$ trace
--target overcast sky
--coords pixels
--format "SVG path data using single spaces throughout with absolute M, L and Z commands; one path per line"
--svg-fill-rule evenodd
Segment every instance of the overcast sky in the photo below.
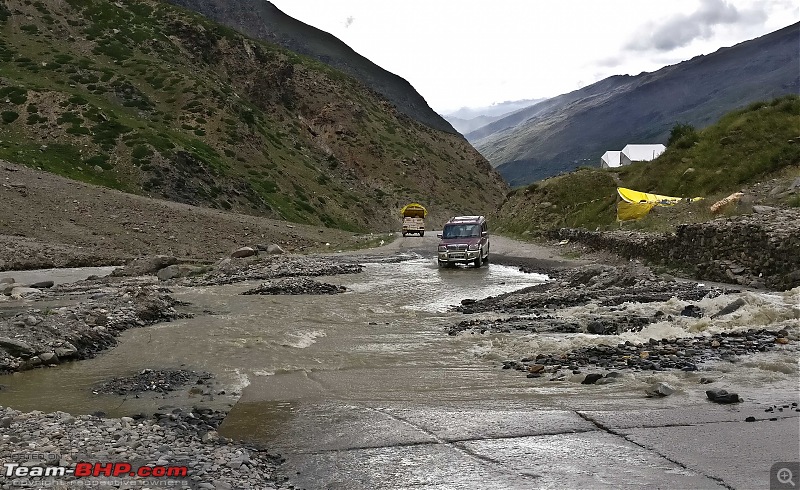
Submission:
M 409 0 L 390 2 L 371 0 L 270 0 L 283 12 L 301 21 L 333 34 L 359 53 L 384 68 L 408 80 L 436 112 L 447 113 L 462 107 L 481 107 L 499 102 L 557 96 L 617 74 L 637 74 L 650 71 L 778 30 L 800 20 L 800 8 L 794 0 Z

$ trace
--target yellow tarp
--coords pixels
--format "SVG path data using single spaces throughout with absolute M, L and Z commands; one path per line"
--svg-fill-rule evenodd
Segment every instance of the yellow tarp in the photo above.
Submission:
M 418 203 L 410 203 L 403 207 L 400 211 L 401 217 L 414 217 L 425 218 L 428 212 L 425 207 Z
M 632 203 L 642 203 L 665 204 L 669 205 L 684 200 L 684 198 L 659 195 L 655 194 L 642 192 L 620 187 L 618 187 L 617 191 L 619 195 L 625 202 Z
M 639 219 L 647 215 L 655 205 L 654 203 L 631 203 L 624 201 L 617 202 L 617 220 L 620 221 Z
M 618 187 L 617 191 L 622 201 L 617 203 L 617 220 L 622 221 L 641 218 L 648 214 L 654 206 L 671 206 L 680 202 L 691 202 L 703 199 L 702 197 L 688 198 L 674 197 L 642 192 L 626 188 Z

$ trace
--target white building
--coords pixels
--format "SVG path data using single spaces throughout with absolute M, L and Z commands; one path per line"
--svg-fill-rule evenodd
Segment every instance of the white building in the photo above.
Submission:
M 628 165 L 634 162 L 645 161 L 650 161 L 655 159 L 665 151 L 666 147 L 662 144 L 628 144 L 620 153 L 620 166 Z
M 606 151 L 601 158 L 601 168 L 615 168 L 621 166 L 621 151 Z

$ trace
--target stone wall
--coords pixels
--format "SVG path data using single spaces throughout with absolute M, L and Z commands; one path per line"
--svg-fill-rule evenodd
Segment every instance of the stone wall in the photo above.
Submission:
M 592 248 L 611 251 L 625 258 L 640 258 L 650 263 L 674 267 L 698 279 L 717 281 L 778 290 L 789 289 L 800 286 L 800 210 L 771 208 L 756 206 L 753 214 L 713 220 L 709 222 L 679 225 L 674 234 L 665 234 L 630 231 L 593 232 L 581 229 L 562 229 L 554 234 L 559 239 L 567 239 L 580 242 Z

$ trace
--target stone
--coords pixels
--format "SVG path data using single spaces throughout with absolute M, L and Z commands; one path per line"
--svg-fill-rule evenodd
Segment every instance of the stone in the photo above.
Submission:
M 41 360 L 43 364 L 55 364 L 59 363 L 59 361 L 58 356 L 54 353 L 56 352 L 45 352 L 47 353 L 42 353 L 38 356 Z
M 14 299 L 22 299 L 35 294 L 41 293 L 41 290 L 35 288 L 23 287 L 13 287 L 9 292 L 4 294 L 11 296 Z
M 710 317 L 713 319 L 730 314 L 734 312 L 746 304 L 743 298 L 738 298 L 733 302 L 724 307 L 720 311 Z
M 9 354 L 17 356 L 22 355 L 33 355 L 35 352 L 31 346 L 25 342 L 10 338 L 6 337 L 0 337 L 0 348 L 6 350 Z
M 125 266 L 114 270 L 110 275 L 117 277 L 126 277 L 156 274 L 159 270 L 170 265 L 177 263 L 177 258 L 165 255 L 157 255 L 155 256 L 149 256 L 138 258 L 134 260 Z
M 77 354 L 77 350 L 71 343 L 67 342 L 63 342 L 62 346 L 54 348 L 54 352 L 60 359 L 72 357 Z
M 776 210 L 776 208 L 771 206 L 759 205 L 754 205 L 752 209 L 754 213 L 763 214 L 772 212 Z
M 185 277 L 199 270 L 199 267 L 186 264 L 173 264 L 159 270 L 156 275 L 160 281 L 164 281 L 176 278 Z
M 709 400 L 716 403 L 724 404 L 737 403 L 741 401 L 737 393 L 730 393 L 723 389 L 713 389 L 711 390 L 707 390 L 706 394 Z
M 54 286 L 54 281 L 50 280 L 44 280 L 46 281 L 41 281 L 30 284 L 29 288 L 30 287 L 32 288 L 43 289 L 50 288 Z
M 601 335 L 605 333 L 605 327 L 603 323 L 598 321 L 591 321 L 587 326 L 587 332 L 593 334 Z
M 7 284 L 11 284 L 15 283 L 15 279 L 10 277 L 6 277 L 4 278 L 0 278 L 0 285 Z
M 268 254 L 273 255 L 284 254 L 285 252 L 279 245 L 275 244 L 272 244 L 267 247 L 267 250 L 266 250 Z
M 257 250 L 251 247 L 245 246 L 236 250 L 229 255 L 233 258 L 243 258 L 253 256 L 257 254 Z
M 663 382 L 658 383 L 654 384 L 645 390 L 646 394 L 650 397 L 665 397 L 670 395 L 675 392 L 674 388 Z
M 587 374 L 583 381 L 582 380 L 581 384 L 594 384 L 603 377 L 603 375 L 598 373 L 589 373 L 591 374 Z
M 29 326 L 34 326 L 38 324 L 42 321 L 41 318 L 39 318 L 33 315 L 29 315 L 25 318 L 24 323 Z
M 698 318 L 702 317 L 702 311 L 698 306 L 690 304 L 685 307 L 681 312 L 681 316 L 684 316 Z

